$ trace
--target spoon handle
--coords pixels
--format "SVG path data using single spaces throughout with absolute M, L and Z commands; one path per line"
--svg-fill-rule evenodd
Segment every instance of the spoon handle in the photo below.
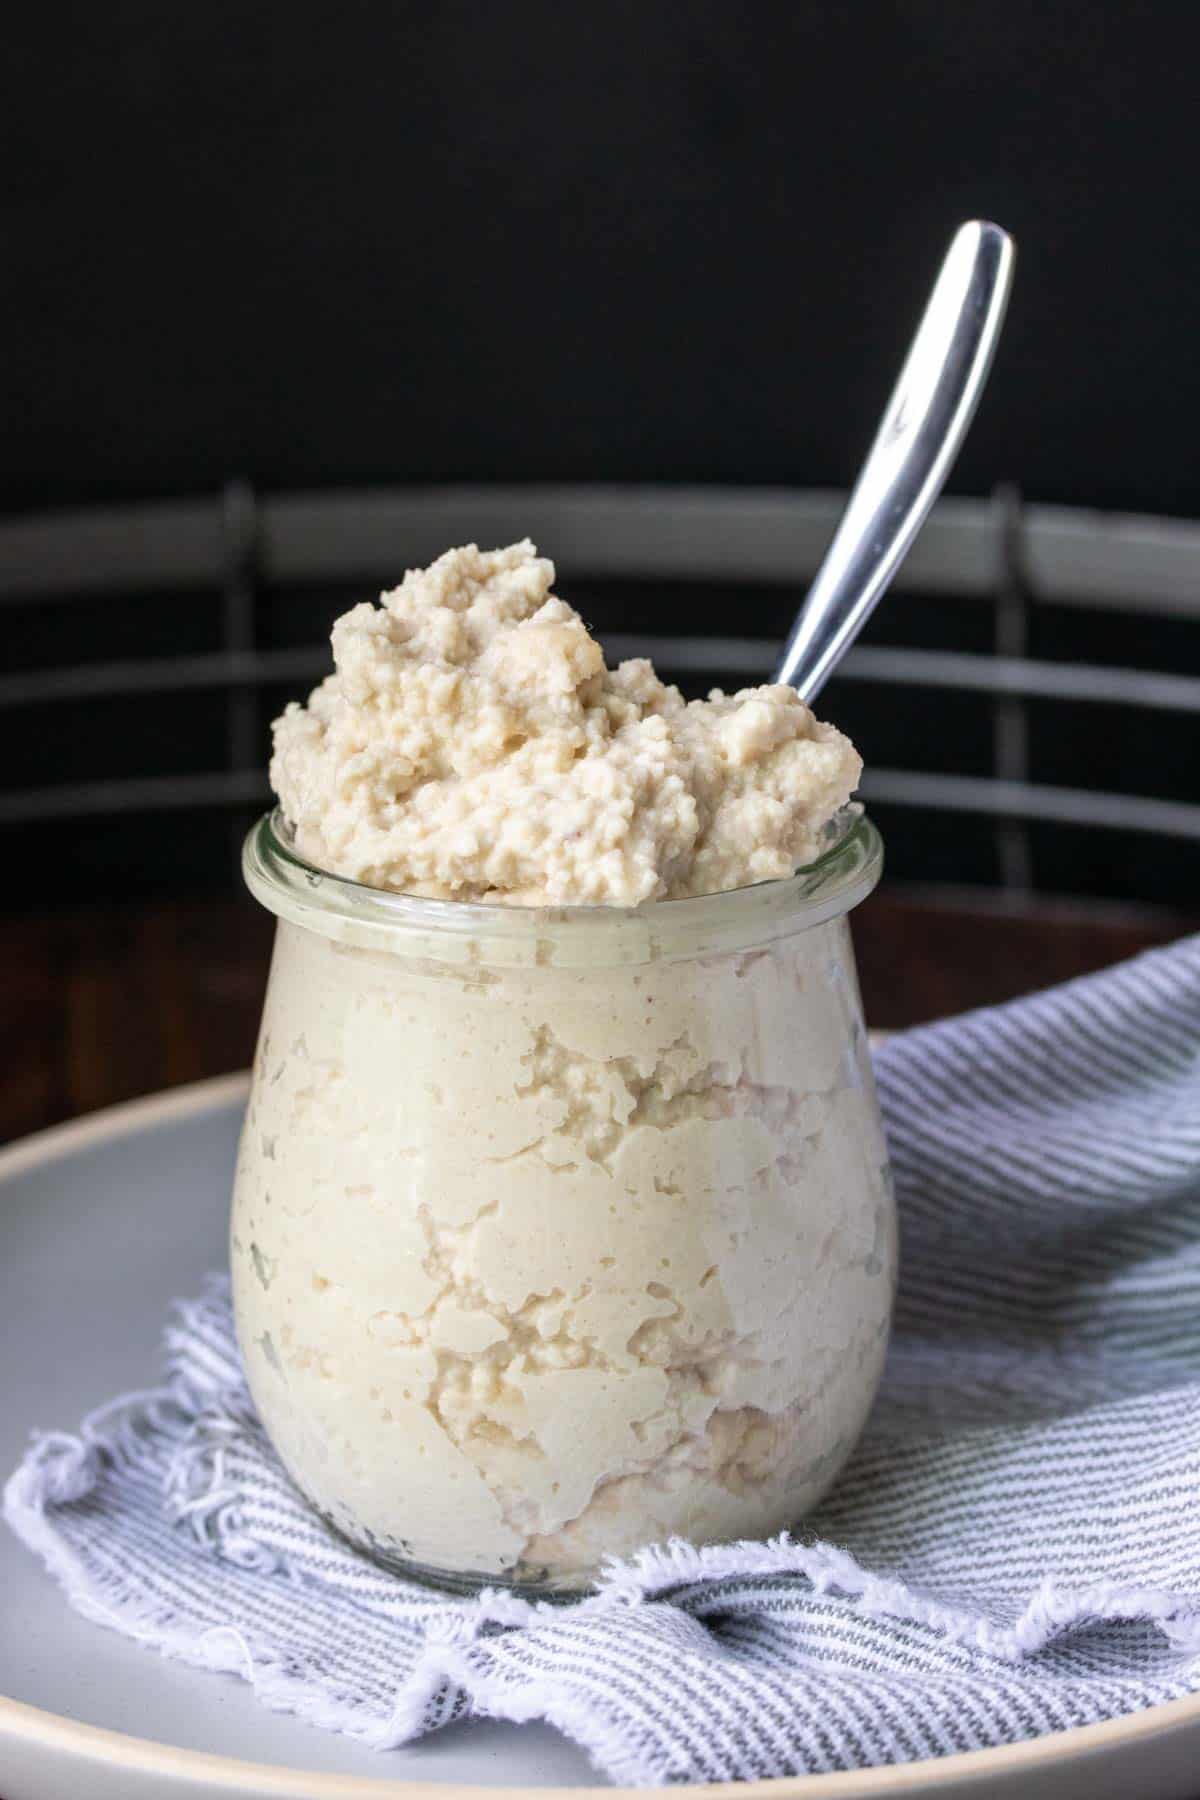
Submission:
M 885 591 L 943 485 L 969 425 L 987 377 L 1011 285 L 1014 251 L 1011 238 L 995 224 L 974 220 L 956 232 L 875 439 L 832 542 L 793 627 L 774 681 L 792 685 L 811 704 Z

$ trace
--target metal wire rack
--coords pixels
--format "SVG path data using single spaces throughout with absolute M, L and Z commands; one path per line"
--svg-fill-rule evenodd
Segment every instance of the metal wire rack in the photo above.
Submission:
M 826 491 L 661 487 L 436 487 L 263 497 L 241 481 L 212 498 L 15 520 L 0 524 L 0 604 L 90 598 L 99 601 L 164 589 L 209 595 L 221 610 L 221 648 L 204 653 L 85 663 L 0 675 L 0 708 L 52 709 L 61 702 L 215 690 L 225 695 L 224 742 L 213 742 L 212 768 L 196 773 L 67 782 L 0 793 L 0 825 L 249 805 L 265 798 L 259 697 L 263 688 L 316 679 L 328 666 L 328 647 L 272 648 L 260 638 L 258 595 L 277 584 L 378 583 L 460 541 L 501 542 L 526 532 L 550 547 L 571 578 L 750 583 L 798 594 L 816 566 L 841 512 L 843 495 Z M 1200 805 L 1179 798 L 1047 785 L 1030 777 L 1029 705 L 1047 698 L 1200 716 L 1200 676 L 1088 663 L 1037 660 L 1028 653 L 1032 612 L 1043 605 L 1200 620 L 1200 524 L 1026 504 L 1007 486 L 986 500 L 941 500 L 897 578 L 900 591 L 957 597 L 991 607 L 991 652 L 859 646 L 847 658 L 843 675 L 851 682 L 975 694 L 991 709 L 992 765 L 987 776 L 886 766 L 869 770 L 862 789 L 869 802 L 983 817 L 991 822 L 1002 885 L 1013 892 L 1032 887 L 1029 826 L 1040 821 L 1200 842 Z M 766 679 L 778 646 L 766 638 L 660 631 L 603 633 L 609 658 L 646 654 L 674 673 L 723 678 L 732 669 Z

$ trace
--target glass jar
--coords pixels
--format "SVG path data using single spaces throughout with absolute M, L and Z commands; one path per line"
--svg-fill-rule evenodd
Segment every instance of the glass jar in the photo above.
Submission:
M 875 828 L 854 810 L 821 860 L 790 880 L 634 909 L 476 906 L 366 889 L 308 866 L 291 850 L 279 816 L 262 820 L 246 840 L 246 881 L 279 922 L 236 1179 L 232 1226 L 233 1297 L 248 1381 L 264 1425 L 293 1479 L 330 1523 L 382 1562 L 447 1586 L 506 1583 L 543 1592 L 587 1586 L 602 1557 L 680 1535 L 696 1543 L 767 1534 L 793 1524 L 825 1492 L 859 1436 L 881 1374 L 895 1278 L 895 1217 L 846 915 L 876 884 L 883 855 Z

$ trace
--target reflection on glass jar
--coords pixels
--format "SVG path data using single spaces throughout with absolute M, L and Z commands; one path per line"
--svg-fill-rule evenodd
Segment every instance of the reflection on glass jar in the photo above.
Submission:
M 265 1427 L 295 1481 L 333 1525 L 381 1559 L 442 1581 L 566 1589 L 588 1584 L 601 1557 L 680 1535 L 695 1543 L 766 1534 L 794 1523 L 827 1489 L 860 1433 L 882 1368 L 895 1274 L 894 1214 L 845 914 L 878 879 L 880 840 L 862 816 L 843 822 L 835 849 L 794 880 L 633 910 L 476 907 L 379 893 L 311 870 L 291 853 L 278 820 L 264 820 L 247 840 L 247 880 L 280 920 L 236 1182 L 232 1235 L 235 1308 L 248 1379 Z

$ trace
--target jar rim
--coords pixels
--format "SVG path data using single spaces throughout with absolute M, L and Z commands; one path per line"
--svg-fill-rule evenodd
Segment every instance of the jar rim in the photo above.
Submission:
M 882 873 L 883 842 L 876 828 L 858 803 L 850 803 L 829 823 L 830 845 L 817 860 L 787 878 L 694 897 L 644 903 L 636 907 L 603 905 L 530 907 L 429 898 L 366 886 L 311 864 L 295 849 L 286 819 L 279 807 L 261 816 L 248 833 L 243 850 L 243 875 L 253 896 L 277 916 L 345 943 L 456 962 L 587 966 L 648 961 L 750 947 L 841 917 L 869 895 Z

